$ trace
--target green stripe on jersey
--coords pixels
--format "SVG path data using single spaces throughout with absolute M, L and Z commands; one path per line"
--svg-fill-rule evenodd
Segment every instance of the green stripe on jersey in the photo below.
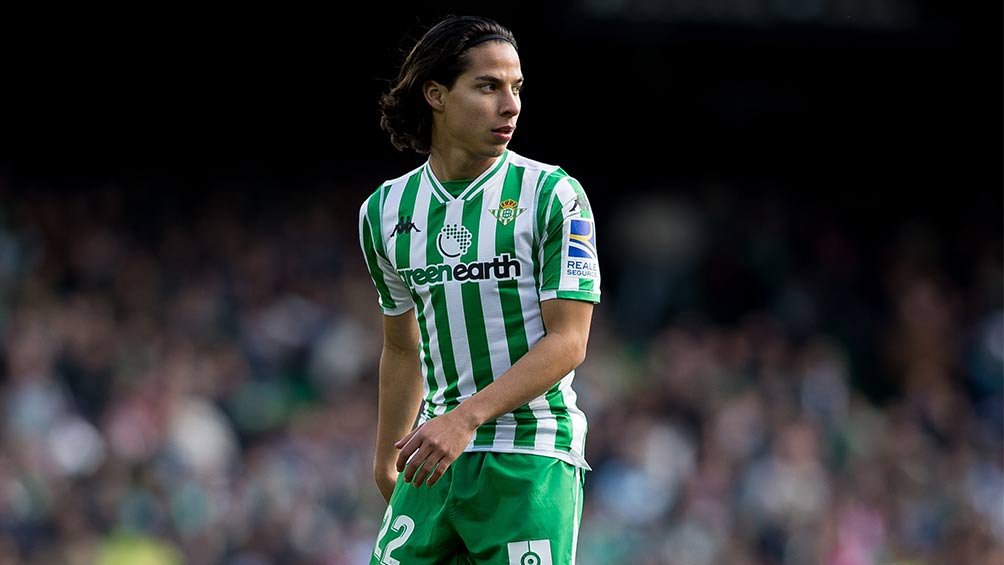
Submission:
M 559 388 L 561 383 L 559 382 L 546 394 L 546 399 L 557 422 L 557 429 L 555 439 L 555 448 L 566 452 L 570 450 L 572 439 L 572 424 L 570 414 L 569 416 L 563 394 Z
M 543 264 L 542 268 L 547 267 L 542 274 L 541 281 L 539 288 L 544 289 L 556 289 L 560 286 L 563 224 L 562 202 L 556 197 L 552 200 L 545 224 L 547 232 L 544 236 L 542 247 Z
M 568 181 L 575 191 L 577 198 L 588 203 L 588 199 L 585 194 L 585 193 L 580 184 L 577 180 L 571 177 L 568 177 Z M 579 206 L 579 214 L 581 218 L 592 219 L 591 207 L 587 206 Z
M 535 251 L 532 254 L 532 271 L 534 279 L 534 289 L 540 289 L 540 272 L 541 264 L 540 255 L 536 251 L 538 247 L 541 236 L 540 231 L 542 224 L 539 220 L 540 214 L 538 213 L 534 220 L 532 238 L 532 244 L 531 249 Z M 547 175 L 545 170 L 538 171 L 538 177 L 535 183 L 535 189 L 534 196 L 538 210 L 541 205 L 539 200 L 542 190 L 542 184 Z
M 373 231 L 367 214 L 363 219 L 361 230 L 361 236 L 364 255 L 367 263 L 367 266 L 379 295 L 382 307 L 388 309 L 392 309 L 397 307 L 396 303 L 393 299 L 382 270 L 377 261 L 377 252 L 374 245 L 373 236 Z
M 543 180 L 543 185 L 537 192 L 537 198 L 536 207 L 537 213 L 535 230 L 537 237 L 536 241 L 540 241 L 546 239 L 548 235 L 545 230 L 553 230 L 554 226 L 549 224 L 549 215 L 551 200 L 556 184 L 563 178 L 567 176 L 562 169 L 559 168 L 546 176 Z
M 411 176 L 408 180 L 403 192 L 399 206 L 395 217 L 399 218 L 413 218 L 415 203 L 421 178 L 419 174 Z M 405 269 L 410 267 L 410 263 L 411 241 L 412 235 L 411 231 L 396 232 L 395 230 L 394 234 L 396 250 L 395 256 L 398 269 Z
M 381 231 L 381 214 L 383 207 L 385 196 L 389 191 L 387 187 L 382 187 L 379 196 L 375 194 L 371 197 L 368 203 L 366 217 L 371 229 L 372 242 L 375 252 L 386 260 L 387 256 Z

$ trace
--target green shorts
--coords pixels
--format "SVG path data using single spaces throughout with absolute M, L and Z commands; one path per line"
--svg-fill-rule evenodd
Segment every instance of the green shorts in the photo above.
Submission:
M 583 471 L 566 462 L 546 456 L 487 452 L 464 452 L 448 469 L 436 485 L 416 487 L 405 482 L 401 473 L 382 522 L 370 565 L 430 565 L 463 564 L 567 565 L 575 563 L 575 550 L 582 505 Z

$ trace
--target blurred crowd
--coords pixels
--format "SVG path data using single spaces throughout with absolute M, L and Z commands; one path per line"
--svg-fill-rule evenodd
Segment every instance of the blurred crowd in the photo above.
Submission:
M 577 372 L 576 387 L 591 426 L 585 453 L 590 463 L 578 553 L 580 564 L 752 565 L 920 563 L 1004 563 L 1004 284 L 1000 226 L 959 224 L 950 234 L 939 224 L 906 218 L 871 232 L 784 193 L 748 193 L 727 185 L 688 190 L 653 189 L 616 203 L 594 198 L 604 276 L 602 304 L 596 309 L 586 362 Z M 382 331 L 375 295 L 358 250 L 356 214 L 364 192 L 323 188 L 295 191 L 230 186 L 197 194 L 115 185 L 85 190 L 14 189 L 0 182 L 0 564 L 356 564 L 368 562 L 384 507 L 372 479 L 377 367 Z

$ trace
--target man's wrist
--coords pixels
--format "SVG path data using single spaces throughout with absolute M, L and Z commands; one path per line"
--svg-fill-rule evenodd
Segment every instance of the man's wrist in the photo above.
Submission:
M 477 429 L 487 419 L 480 415 L 479 404 L 477 395 L 476 394 L 460 404 L 454 411 L 459 419 L 464 423 L 466 427 L 472 431 Z

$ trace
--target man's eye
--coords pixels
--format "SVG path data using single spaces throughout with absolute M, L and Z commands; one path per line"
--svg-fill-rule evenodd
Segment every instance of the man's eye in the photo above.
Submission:
M 494 92 L 496 89 L 495 85 L 491 84 L 487 84 L 480 86 L 480 90 L 487 92 Z

